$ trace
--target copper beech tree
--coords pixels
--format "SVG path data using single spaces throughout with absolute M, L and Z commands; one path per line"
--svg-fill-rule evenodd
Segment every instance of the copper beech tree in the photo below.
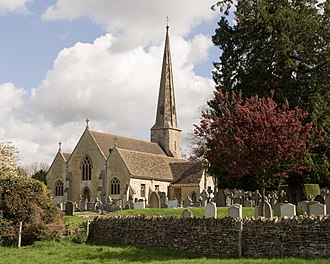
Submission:
M 261 212 L 264 212 L 265 190 L 273 177 L 287 177 L 288 172 L 294 171 L 299 173 L 307 168 L 304 162 L 304 155 L 309 147 L 309 143 L 315 130 L 312 123 L 302 123 L 308 115 L 298 108 L 290 109 L 287 101 L 281 106 L 277 105 L 272 98 L 260 98 L 257 96 L 243 99 L 242 94 L 228 93 L 223 93 L 220 91 L 216 91 L 213 98 L 209 103 L 210 108 L 203 111 L 200 124 L 195 126 L 195 133 L 206 145 L 201 146 L 204 156 L 209 162 L 214 171 L 228 175 L 230 177 L 240 177 L 251 176 L 255 178 L 257 185 L 262 197 L 261 204 Z

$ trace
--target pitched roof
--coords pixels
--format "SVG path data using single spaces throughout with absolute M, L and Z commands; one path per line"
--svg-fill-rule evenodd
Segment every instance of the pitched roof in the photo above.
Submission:
M 62 153 L 64 160 L 67 162 L 71 155 L 70 153 Z
M 126 165 L 133 177 L 138 178 L 159 180 L 172 181 L 173 179 L 172 171 L 170 167 L 170 163 L 173 162 L 184 163 L 188 161 L 181 159 L 177 159 L 172 157 L 168 157 L 163 155 L 158 155 L 139 152 L 130 150 L 118 149 L 118 151 Z
M 172 174 L 174 177 L 172 184 L 199 184 L 203 175 L 204 170 L 203 165 L 204 164 L 200 161 L 196 162 L 175 163 L 171 163 L 170 165 L 172 172 Z
M 101 132 L 93 131 L 90 130 L 91 135 L 93 136 L 96 142 L 99 146 L 105 157 L 109 156 L 109 150 L 114 148 L 115 144 L 118 148 L 123 149 L 146 153 L 161 155 L 165 156 L 164 152 L 157 143 L 149 142 L 141 140 L 134 139 Z

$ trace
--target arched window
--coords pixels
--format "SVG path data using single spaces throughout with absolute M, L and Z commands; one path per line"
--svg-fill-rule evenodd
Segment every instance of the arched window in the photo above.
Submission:
M 58 181 L 55 185 L 55 196 L 63 196 L 64 190 L 63 183 L 60 181 Z
M 92 162 L 89 156 L 85 155 L 87 156 L 84 156 L 83 161 L 81 166 L 82 174 L 82 180 L 85 181 L 89 181 L 91 180 L 92 172 Z
M 114 178 L 111 182 L 111 194 L 116 195 L 116 194 L 120 194 L 120 181 L 116 178 Z

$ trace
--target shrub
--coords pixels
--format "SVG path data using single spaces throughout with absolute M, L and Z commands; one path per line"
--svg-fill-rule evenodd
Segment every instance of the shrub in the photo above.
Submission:
M 59 210 L 54 203 L 46 186 L 41 182 L 27 177 L 11 176 L 0 177 L 0 191 L 1 195 L 0 200 L 0 245 L 12 245 L 17 244 L 18 236 L 19 222 L 23 221 L 22 240 L 22 245 L 30 244 L 37 240 L 52 239 L 60 238 L 63 234 L 65 227 L 63 219 Z

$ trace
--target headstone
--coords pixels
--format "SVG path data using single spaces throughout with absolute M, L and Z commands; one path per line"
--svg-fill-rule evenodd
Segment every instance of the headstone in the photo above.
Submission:
M 300 208 L 304 211 L 301 213 L 308 215 L 309 215 L 309 203 L 311 202 L 307 201 L 300 201 L 302 202 L 298 202 L 298 208 Z
M 207 191 L 204 189 L 200 194 L 201 199 L 202 197 L 202 206 L 205 207 L 207 205 L 208 195 Z
M 134 203 L 134 209 L 145 209 L 145 202 L 143 201 L 138 202 Z
M 242 199 L 238 197 L 235 197 L 233 200 L 233 204 L 242 204 Z
M 161 208 L 160 201 L 160 199 L 158 193 L 153 191 L 150 196 L 150 208 Z
M 314 201 L 316 201 L 322 204 L 325 204 L 325 200 L 321 195 L 317 195 L 314 199 Z
M 103 209 L 101 199 L 100 201 L 98 197 L 96 198 L 95 209 L 98 210 L 102 210 Z
M 211 202 L 206 205 L 204 214 L 205 218 L 217 218 L 217 208 L 215 203 L 213 202 Z
M 195 203 L 195 207 L 201 207 L 201 201 L 199 200 L 198 199 Z
M 159 193 L 161 208 L 167 208 L 168 202 L 168 200 L 165 192 L 159 192 Z
M 189 196 L 188 196 L 184 199 L 183 203 L 183 207 L 189 207 L 193 205 L 193 201 L 191 200 Z
M 70 201 L 66 202 L 65 207 L 65 215 L 68 215 L 73 216 L 74 214 L 74 203 L 72 202 L 68 202 Z
M 246 200 L 245 203 L 245 207 L 253 207 L 254 202 L 251 200 Z
M 226 196 L 224 190 L 220 189 L 217 193 L 216 192 L 215 199 L 217 207 L 225 207 L 226 205 Z
M 330 215 L 330 195 L 328 194 L 325 199 L 326 211 L 327 215 Z
M 94 211 L 96 210 L 95 206 L 95 202 L 92 202 L 88 203 L 88 210 L 93 211 Z
M 177 199 L 173 199 L 175 200 L 169 200 L 168 203 L 168 208 L 177 208 L 178 207 L 178 203 Z
M 271 218 L 272 218 L 272 210 L 271 206 L 269 202 L 265 202 L 264 206 L 264 210 L 265 212 L 264 217 Z M 261 201 L 258 206 L 255 207 L 255 217 L 261 216 Z
M 182 217 L 185 218 L 193 218 L 193 214 L 189 209 L 185 209 L 182 214 Z
M 280 211 L 281 205 L 285 204 L 283 203 L 276 203 L 274 206 L 274 215 L 277 216 L 281 216 L 281 209 Z
M 295 216 L 296 214 L 296 206 L 290 203 L 285 203 L 281 205 L 280 206 L 280 215 L 281 217 L 286 216 Z
M 326 215 L 326 205 L 320 203 L 315 201 L 316 202 L 310 202 L 309 207 L 310 216 L 311 215 Z
M 233 205 L 229 207 L 228 212 L 228 217 L 237 218 L 242 218 L 242 205 L 240 204 L 233 204 Z

